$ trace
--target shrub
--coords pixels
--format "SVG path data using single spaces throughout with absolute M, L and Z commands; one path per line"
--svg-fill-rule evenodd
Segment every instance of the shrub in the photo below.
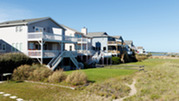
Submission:
M 54 72 L 53 73 L 52 75 L 48 77 L 48 81 L 50 82 L 57 83 L 62 81 L 66 79 L 66 76 L 64 72 L 63 74 L 63 70 L 59 70 Z
M 120 58 L 118 57 L 112 57 L 112 64 L 119 64 L 120 62 Z
M 52 73 L 52 71 L 46 67 L 42 66 L 40 67 L 35 69 L 30 77 L 31 80 L 38 81 L 44 81 L 48 79 L 48 78 Z
M 147 55 L 143 54 L 137 54 L 136 57 L 137 61 L 141 61 L 147 59 L 149 57 Z
M 42 65 L 33 64 L 32 66 L 28 65 L 22 65 L 20 66 L 16 69 L 14 71 L 12 77 L 13 75 L 13 80 L 19 81 L 28 80 L 40 81 L 44 81 L 48 79 L 46 78 L 50 77 L 48 76 L 52 74 L 52 71 L 46 67 Z
M 33 69 L 30 65 L 21 65 L 21 66 L 14 70 L 13 73 L 12 78 L 13 76 L 13 80 L 20 81 L 26 80 L 29 79 L 30 75 L 32 75 L 33 70 L 34 72 L 34 67 Z
M 21 53 L 9 53 L 5 54 L 2 54 L 0 57 L 0 73 L 12 73 L 14 69 L 16 69 L 18 66 L 26 64 L 31 65 L 32 63 L 32 59 L 25 55 Z
M 79 70 L 78 70 L 76 71 L 75 71 L 68 75 L 66 79 L 66 82 L 71 84 L 74 85 L 78 85 L 85 84 L 87 81 L 87 77 L 85 73 Z

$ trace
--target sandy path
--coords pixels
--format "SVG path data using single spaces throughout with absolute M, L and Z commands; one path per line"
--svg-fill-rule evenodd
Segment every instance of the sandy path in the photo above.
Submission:
M 129 92 L 129 95 L 119 99 L 113 100 L 114 101 L 123 101 L 123 100 L 136 94 L 137 92 L 135 85 L 136 83 L 136 79 L 133 79 L 133 83 L 131 85 L 127 84 L 125 84 L 131 88 L 130 94 Z

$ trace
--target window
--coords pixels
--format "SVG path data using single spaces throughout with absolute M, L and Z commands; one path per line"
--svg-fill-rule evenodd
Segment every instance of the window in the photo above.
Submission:
M 19 45 L 20 44 L 16 43 L 16 50 L 14 51 L 18 51 L 18 47 Z
M 22 30 L 22 26 L 16 26 L 16 32 L 21 32 Z
M 72 51 L 72 46 L 70 46 L 70 51 Z
M 6 50 L 6 44 L 3 44 L 2 46 L 2 50 Z
M 2 44 L 0 42 L 0 50 L 2 50 Z
M 106 47 L 103 47 L 104 52 L 106 49 Z
M 20 43 L 19 50 L 22 51 L 22 43 Z
M 12 46 L 11 51 L 14 52 L 15 50 L 15 43 L 12 43 Z
M 44 28 L 42 27 L 35 27 L 35 30 L 33 31 L 38 32 L 43 32 Z

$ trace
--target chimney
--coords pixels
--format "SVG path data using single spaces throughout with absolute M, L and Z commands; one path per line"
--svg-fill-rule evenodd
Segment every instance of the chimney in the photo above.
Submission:
M 89 34 L 88 33 L 87 28 L 83 27 L 81 30 L 81 32 L 85 35 Z

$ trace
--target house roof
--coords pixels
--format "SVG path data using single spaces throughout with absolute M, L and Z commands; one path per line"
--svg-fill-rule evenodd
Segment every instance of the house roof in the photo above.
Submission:
M 18 20 L 8 21 L 0 23 L 0 27 L 14 26 L 21 25 L 25 25 L 38 22 L 41 21 L 49 19 L 51 20 L 56 24 L 64 29 L 63 27 L 51 18 L 49 17 L 44 17 L 40 18 L 26 19 Z
M 125 40 L 125 42 L 124 40 L 125 44 L 130 45 L 134 42 L 131 40 Z
M 109 35 L 105 32 L 91 32 L 89 33 L 85 36 L 92 37 L 105 37 Z
M 137 49 L 145 49 L 141 46 L 138 46 Z
M 76 30 L 69 27 L 62 24 L 59 24 L 66 29 L 72 30 L 72 31 L 83 34 L 83 33 L 80 32 Z
M 121 36 L 112 36 L 119 39 L 123 37 Z

